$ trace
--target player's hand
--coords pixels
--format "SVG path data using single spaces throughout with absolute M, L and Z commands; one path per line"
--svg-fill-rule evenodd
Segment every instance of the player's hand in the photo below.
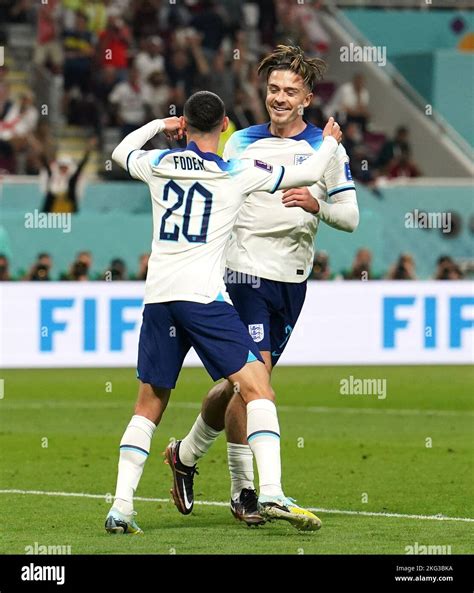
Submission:
M 282 198 L 282 202 L 285 207 L 299 207 L 312 214 L 317 214 L 320 208 L 319 203 L 310 193 L 308 187 L 302 187 L 300 188 L 295 188 L 284 190 Z
M 337 142 L 340 143 L 342 138 L 342 132 L 338 123 L 334 119 L 333 117 L 330 117 L 323 131 L 323 138 L 328 137 L 326 136 L 331 136 L 336 139 Z
M 163 120 L 165 125 L 164 134 L 170 139 L 177 140 L 181 140 L 184 134 L 183 117 L 170 117 Z

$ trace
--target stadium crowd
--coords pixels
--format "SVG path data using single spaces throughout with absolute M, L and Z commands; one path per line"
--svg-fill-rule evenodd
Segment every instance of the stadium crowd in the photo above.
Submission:
M 128 272 L 126 264 L 120 257 L 112 259 L 107 269 L 100 273 L 94 272 L 93 257 L 90 251 L 80 251 L 67 270 L 53 273 L 53 258 L 51 254 L 44 252 L 39 254 L 28 270 L 21 270 L 15 275 L 11 274 L 8 258 L 4 254 L 0 254 L 0 281 L 22 280 L 27 281 L 50 281 L 54 280 L 67 281 L 118 281 L 133 280 L 142 281 L 146 278 L 149 254 L 145 253 L 139 256 L 136 271 Z M 415 262 L 413 256 L 408 253 L 402 253 L 389 269 L 385 273 L 373 269 L 371 251 L 366 248 L 360 248 L 356 253 L 350 268 L 336 272 L 331 269 L 328 254 L 324 251 L 316 252 L 309 280 L 359 280 L 363 281 L 387 279 L 392 280 L 417 280 Z M 450 256 L 443 255 L 438 258 L 436 268 L 432 277 L 436 280 L 459 280 L 464 278 L 464 274 L 460 267 Z
M 318 11 L 323 1 L 313 0 L 300 4 L 291 0 L 257 0 L 253 2 L 255 27 L 251 30 L 244 26 L 249 7 L 244 0 L 191 0 L 175 3 L 158 0 L 50 0 L 46 3 L 29 0 L 0 0 L 0 20 L 5 38 L 9 25 L 29 24 L 36 33 L 27 88 L 15 97 L 10 90 L 8 66 L 0 67 L 0 172 L 35 174 L 57 157 L 59 131 L 67 125 L 79 126 L 98 139 L 99 149 L 108 154 L 107 130 L 117 129 L 122 137 L 151 118 L 181 114 L 185 99 L 195 90 L 203 88 L 214 91 L 224 99 L 232 123 L 230 131 L 266 121 L 262 85 L 256 74 L 256 66 L 261 56 L 276 44 L 290 39 L 301 46 L 309 56 L 325 57 L 330 48 L 330 38 L 320 23 Z M 390 139 L 371 128 L 370 97 L 363 76 L 357 72 L 352 80 L 337 87 L 331 80 L 320 84 L 305 117 L 320 127 L 329 114 L 335 114 L 344 127 L 346 147 L 351 159 L 354 179 L 372 185 L 377 177 L 415 177 L 421 173 L 412 159 L 407 129 L 400 127 Z
M 321 25 L 318 10 L 324 3 L 320 0 L 307 0 L 303 5 L 291 0 L 187 0 L 177 3 L 159 0 L 50 0 L 46 3 L 29 0 L 0 0 L 0 45 L 5 45 L 11 33 L 9 27 L 30 26 L 35 35 L 28 60 L 28 75 L 20 93 L 12 91 L 12 73 L 26 64 L 8 62 L 0 68 L 0 174 L 42 174 L 46 188 L 41 209 L 46 212 L 77 212 L 79 202 L 75 184 L 94 150 L 102 151 L 105 162 L 119 139 L 151 118 L 181 114 L 184 101 L 193 91 L 204 88 L 214 91 L 224 99 L 231 121 L 229 132 L 268 120 L 264 104 L 264 89 L 256 74 L 256 67 L 261 57 L 278 43 L 291 41 L 301 46 L 308 55 L 325 58 L 330 49 L 331 39 Z M 370 96 L 363 75 L 355 71 L 353 79 L 339 86 L 329 79 L 318 84 L 312 104 L 305 112 L 307 120 L 322 127 L 328 114 L 335 114 L 343 126 L 345 146 L 350 158 L 353 178 L 375 189 L 377 178 L 414 177 L 422 174 L 413 159 L 408 129 L 401 124 L 390 138 L 374 129 L 371 119 Z M 53 273 L 52 255 L 41 253 L 29 270 L 11 272 L 7 257 L 0 254 L 0 280 L 107 280 L 144 279 L 149 255 L 142 255 L 135 271 L 130 273 L 120 258 L 112 259 L 108 270 L 99 273 L 93 268 L 91 253 L 79 253 L 69 269 Z M 413 257 L 403 253 L 388 271 L 373 270 L 370 250 L 360 249 L 348 270 L 332 271 L 326 252 L 317 252 L 310 279 L 415 279 L 416 275 Z M 62 153 L 60 145 L 64 130 L 87 130 L 82 155 L 74 159 Z M 450 257 L 440 257 L 434 278 L 454 279 L 463 278 L 463 272 Z M 109 131 L 116 132 L 111 146 L 107 139 Z M 254 28 L 244 25 L 250 20 L 254 22 Z

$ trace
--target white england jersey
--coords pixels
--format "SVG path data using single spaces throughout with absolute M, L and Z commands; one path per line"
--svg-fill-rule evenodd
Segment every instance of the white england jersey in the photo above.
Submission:
M 239 212 L 227 252 L 227 267 L 235 271 L 277 281 L 298 283 L 306 280 L 312 268 L 314 256 L 314 241 L 320 218 L 332 226 L 345 230 L 353 230 L 358 222 L 357 202 L 347 154 L 340 144 L 322 179 L 309 187 L 310 192 L 320 202 L 321 210 L 317 215 L 307 212 L 300 207 L 288 208 L 281 203 L 282 191 L 275 193 L 276 199 L 269 200 L 266 192 L 258 191 L 249 195 Z M 224 159 L 258 159 L 276 165 L 299 165 L 312 155 L 317 154 L 323 142 L 322 130 L 308 123 L 303 132 L 291 138 L 282 138 L 271 135 L 268 122 L 235 132 L 227 142 L 224 152 Z M 326 203 L 329 197 L 333 203 L 345 202 L 337 216 L 330 215 Z M 337 219 L 349 217 L 351 221 L 347 228 Z M 346 203 L 350 208 L 343 213 Z
M 145 290 L 145 303 L 152 303 L 182 300 L 206 303 L 221 299 L 231 303 L 224 284 L 225 252 L 238 212 L 248 194 L 262 190 L 268 200 L 277 200 L 272 194 L 280 187 L 294 187 L 320 178 L 337 149 L 337 142 L 332 138 L 326 139 L 317 159 L 313 159 L 304 166 L 292 167 L 274 166 L 258 160 L 235 160 L 227 162 L 211 152 L 203 153 L 193 141 L 185 149 L 144 151 L 136 148 L 129 150 L 132 135 L 142 135 L 140 130 L 129 135 L 114 152 L 115 160 L 127 168 L 131 176 L 148 184 L 152 200 L 153 218 L 153 237 Z M 153 133 L 153 123 L 143 128 Z
M 273 191 L 281 175 L 281 167 L 255 166 L 253 162 L 237 161 L 228 163 L 211 153 L 202 153 L 194 142 L 183 149 L 163 151 L 157 150 L 132 152 L 128 161 L 128 168 L 131 176 L 148 183 L 152 200 L 153 216 L 153 239 L 145 290 L 145 303 L 185 300 L 206 303 L 216 300 L 219 296 L 229 302 L 223 279 L 225 264 L 225 249 L 239 209 L 246 196 L 255 188 L 264 188 L 268 192 Z

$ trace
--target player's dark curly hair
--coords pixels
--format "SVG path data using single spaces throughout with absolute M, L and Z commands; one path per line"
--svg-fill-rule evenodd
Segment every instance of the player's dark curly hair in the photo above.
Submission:
M 189 97 L 184 106 L 183 112 L 188 126 L 205 133 L 215 130 L 221 123 L 225 115 L 225 106 L 221 98 L 217 95 L 209 91 L 198 91 Z
M 317 58 L 307 58 L 301 48 L 297 46 L 289 46 L 279 44 L 272 53 L 263 58 L 258 67 L 258 75 L 265 73 L 267 80 L 272 71 L 277 70 L 289 70 L 301 76 L 305 84 L 312 91 L 317 81 L 322 80 L 323 76 L 327 69 L 327 65 L 324 60 Z

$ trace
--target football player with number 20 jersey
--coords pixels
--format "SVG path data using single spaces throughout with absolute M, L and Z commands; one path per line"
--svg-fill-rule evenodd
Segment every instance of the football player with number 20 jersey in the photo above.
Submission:
M 191 96 L 185 104 L 184 117 L 153 121 L 128 135 L 114 150 L 112 158 L 135 178 L 147 182 L 151 194 L 153 217 L 153 238 L 146 282 L 143 318 L 140 334 L 137 371 L 139 390 L 135 413 L 126 429 L 121 442 L 115 499 L 106 519 L 105 529 L 112 534 L 142 534 L 134 518 L 133 498 L 149 454 L 152 436 L 163 414 L 187 353 L 193 347 L 213 380 L 225 378 L 232 382 L 246 406 L 246 435 L 256 459 L 260 482 L 259 510 L 263 517 L 287 520 L 300 530 L 314 530 L 320 528 L 320 521 L 313 513 L 296 505 L 284 495 L 281 485 L 280 436 L 278 419 L 268 373 L 257 345 L 252 339 L 232 304 L 224 283 L 225 251 L 239 210 L 246 197 L 256 191 L 266 191 L 270 201 L 278 189 L 313 183 L 322 177 L 338 146 L 341 136 L 338 124 L 331 118 L 326 126 L 321 150 L 300 166 L 275 166 L 255 159 L 226 161 L 215 155 L 220 133 L 229 126 L 222 100 L 213 93 L 202 91 Z M 185 513 L 191 512 L 193 505 L 192 480 L 195 468 L 186 467 L 177 443 L 167 449 L 166 456 L 174 475 L 173 496 L 178 507 Z M 185 127 L 188 144 L 184 149 L 147 151 L 141 149 L 153 136 L 164 130 L 179 137 Z

